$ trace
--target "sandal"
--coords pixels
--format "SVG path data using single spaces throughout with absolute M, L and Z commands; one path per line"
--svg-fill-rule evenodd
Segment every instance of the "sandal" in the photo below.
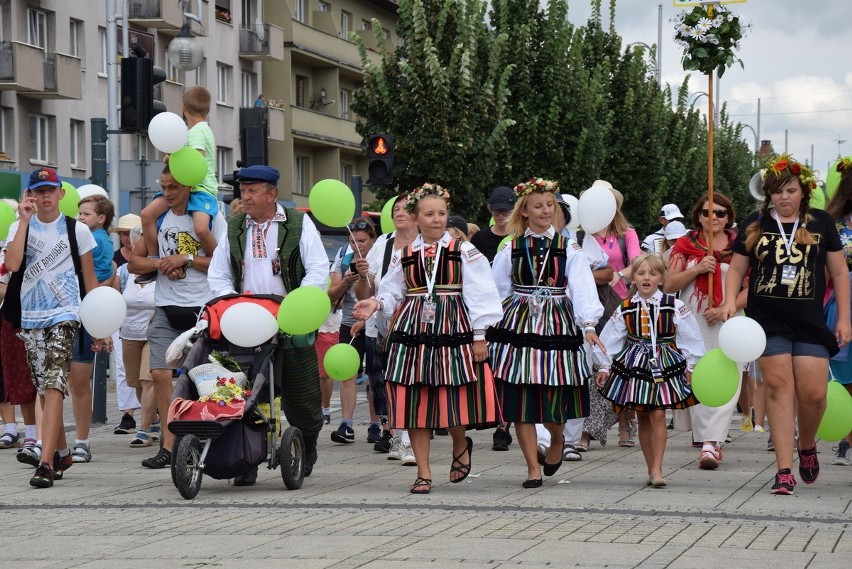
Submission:
M 153 442 L 151 438 L 148 433 L 142 430 L 138 430 L 134 438 L 129 442 L 129 446 L 134 447 L 147 447 L 151 446 Z
M 432 483 L 431 479 L 427 479 L 422 477 L 417 477 L 415 481 L 410 488 L 410 493 L 415 494 L 429 494 L 432 487 Z
M 453 461 L 452 461 L 450 473 L 451 477 L 454 472 L 462 473 L 462 476 L 456 479 L 450 479 L 450 483 L 458 483 L 467 478 L 471 471 L 473 440 L 469 437 L 465 437 L 467 445 L 465 450 L 457 456 L 453 454 Z M 466 452 L 468 456 L 468 462 L 464 463 L 460 460 Z
M 0 449 L 5 449 L 17 447 L 19 446 L 18 442 L 20 438 L 20 434 L 14 433 L 5 432 L 0 438 Z
M 619 439 L 618 446 L 627 448 L 634 447 L 635 443 L 632 438 L 632 431 L 628 428 L 619 428 Z M 627 438 L 622 440 L 621 435 L 622 433 L 627 433 Z
M 581 437 L 580 442 L 574 445 L 576 450 L 580 452 L 588 452 L 590 440 L 585 437 Z

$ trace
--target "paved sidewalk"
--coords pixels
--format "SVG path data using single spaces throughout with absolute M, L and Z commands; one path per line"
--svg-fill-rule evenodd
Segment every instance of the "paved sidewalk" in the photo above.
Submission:
M 461 484 L 449 484 L 450 438 L 436 437 L 432 446 L 433 493 L 423 497 L 407 493 L 416 471 L 374 452 L 365 441 L 367 425 L 356 425 L 356 444 L 338 445 L 328 439 L 340 415 L 335 409 L 332 422 L 321 435 L 318 466 L 299 491 L 286 491 L 278 471 L 261 470 L 257 486 L 243 489 L 205 476 L 199 495 L 192 501 L 183 500 L 172 484 L 168 470 L 150 471 L 138 464 L 156 450 L 129 448 L 129 436 L 112 435 L 112 427 L 98 426 L 92 431 L 93 462 L 75 465 L 51 490 L 36 490 L 27 485 L 32 470 L 14 460 L 14 450 L 0 450 L 0 505 L 7 545 L 2 555 L 4 568 L 127 568 L 218 567 L 380 568 L 623 567 L 711 567 L 848 568 L 852 563 L 852 467 L 830 466 L 831 443 L 820 443 L 822 473 L 816 485 L 798 484 L 795 497 L 771 496 L 768 491 L 774 474 L 774 454 L 765 451 L 767 434 L 743 433 L 732 426 L 733 443 L 725 447 L 725 459 L 719 471 L 701 471 L 696 466 L 698 450 L 691 447 L 689 433 L 671 431 L 666 458 L 667 489 L 646 488 L 642 450 L 593 445 L 581 462 L 567 463 L 538 490 L 522 489 L 526 470 L 516 441 L 507 453 L 491 451 L 491 431 L 474 432 L 473 474 Z M 119 417 L 111 394 L 109 419 L 117 424 Z M 357 420 L 366 417 L 366 404 L 358 403 Z

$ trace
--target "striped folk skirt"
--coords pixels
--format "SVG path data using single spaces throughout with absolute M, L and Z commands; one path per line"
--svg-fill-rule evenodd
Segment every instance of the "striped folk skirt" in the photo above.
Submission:
M 389 402 L 389 420 L 391 429 L 436 428 L 447 428 L 461 426 L 480 427 L 502 423 L 501 414 L 494 380 L 489 365 L 475 364 L 479 380 L 457 386 L 435 386 L 420 384 L 405 385 L 387 380 L 386 385 Z
M 548 422 L 563 424 L 569 420 L 585 417 L 589 412 L 589 393 L 588 386 L 584 385 L 579 387 L 567 386 L 552 386 L 533 384 L 515 384 L 496 379 L 497 391 L 503 415 L 503 420 L 507 422 L 541 423 Z

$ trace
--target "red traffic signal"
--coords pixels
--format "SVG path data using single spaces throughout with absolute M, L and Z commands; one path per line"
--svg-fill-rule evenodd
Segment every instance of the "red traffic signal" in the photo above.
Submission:
M 368 136 L 368 184 L 373 185 L 391 185 L 393 181 L 392 169 L 393 165 L 394 141 L 393 135 L 387 134 L 376 134 Z

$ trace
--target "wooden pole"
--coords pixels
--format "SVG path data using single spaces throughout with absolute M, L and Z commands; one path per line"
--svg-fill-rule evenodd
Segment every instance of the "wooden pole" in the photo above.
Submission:
M 708 224 L 710 229 L 707 234 L 707 240 L 708 254 L 712 256 L 714 251 L 713 242 L 714 204 L 714 199 L 713 195 L 714 189 L 714 108 L 713 71 L 708 76 L 708 113 L 707 117 L 708 125 L 708 196 L 707 202 L 708 218 Z M 708 280 L 708 308 L 713 308 L 714 302 L 714 295 L 713 288 L 714 280 L 711 274 Z

